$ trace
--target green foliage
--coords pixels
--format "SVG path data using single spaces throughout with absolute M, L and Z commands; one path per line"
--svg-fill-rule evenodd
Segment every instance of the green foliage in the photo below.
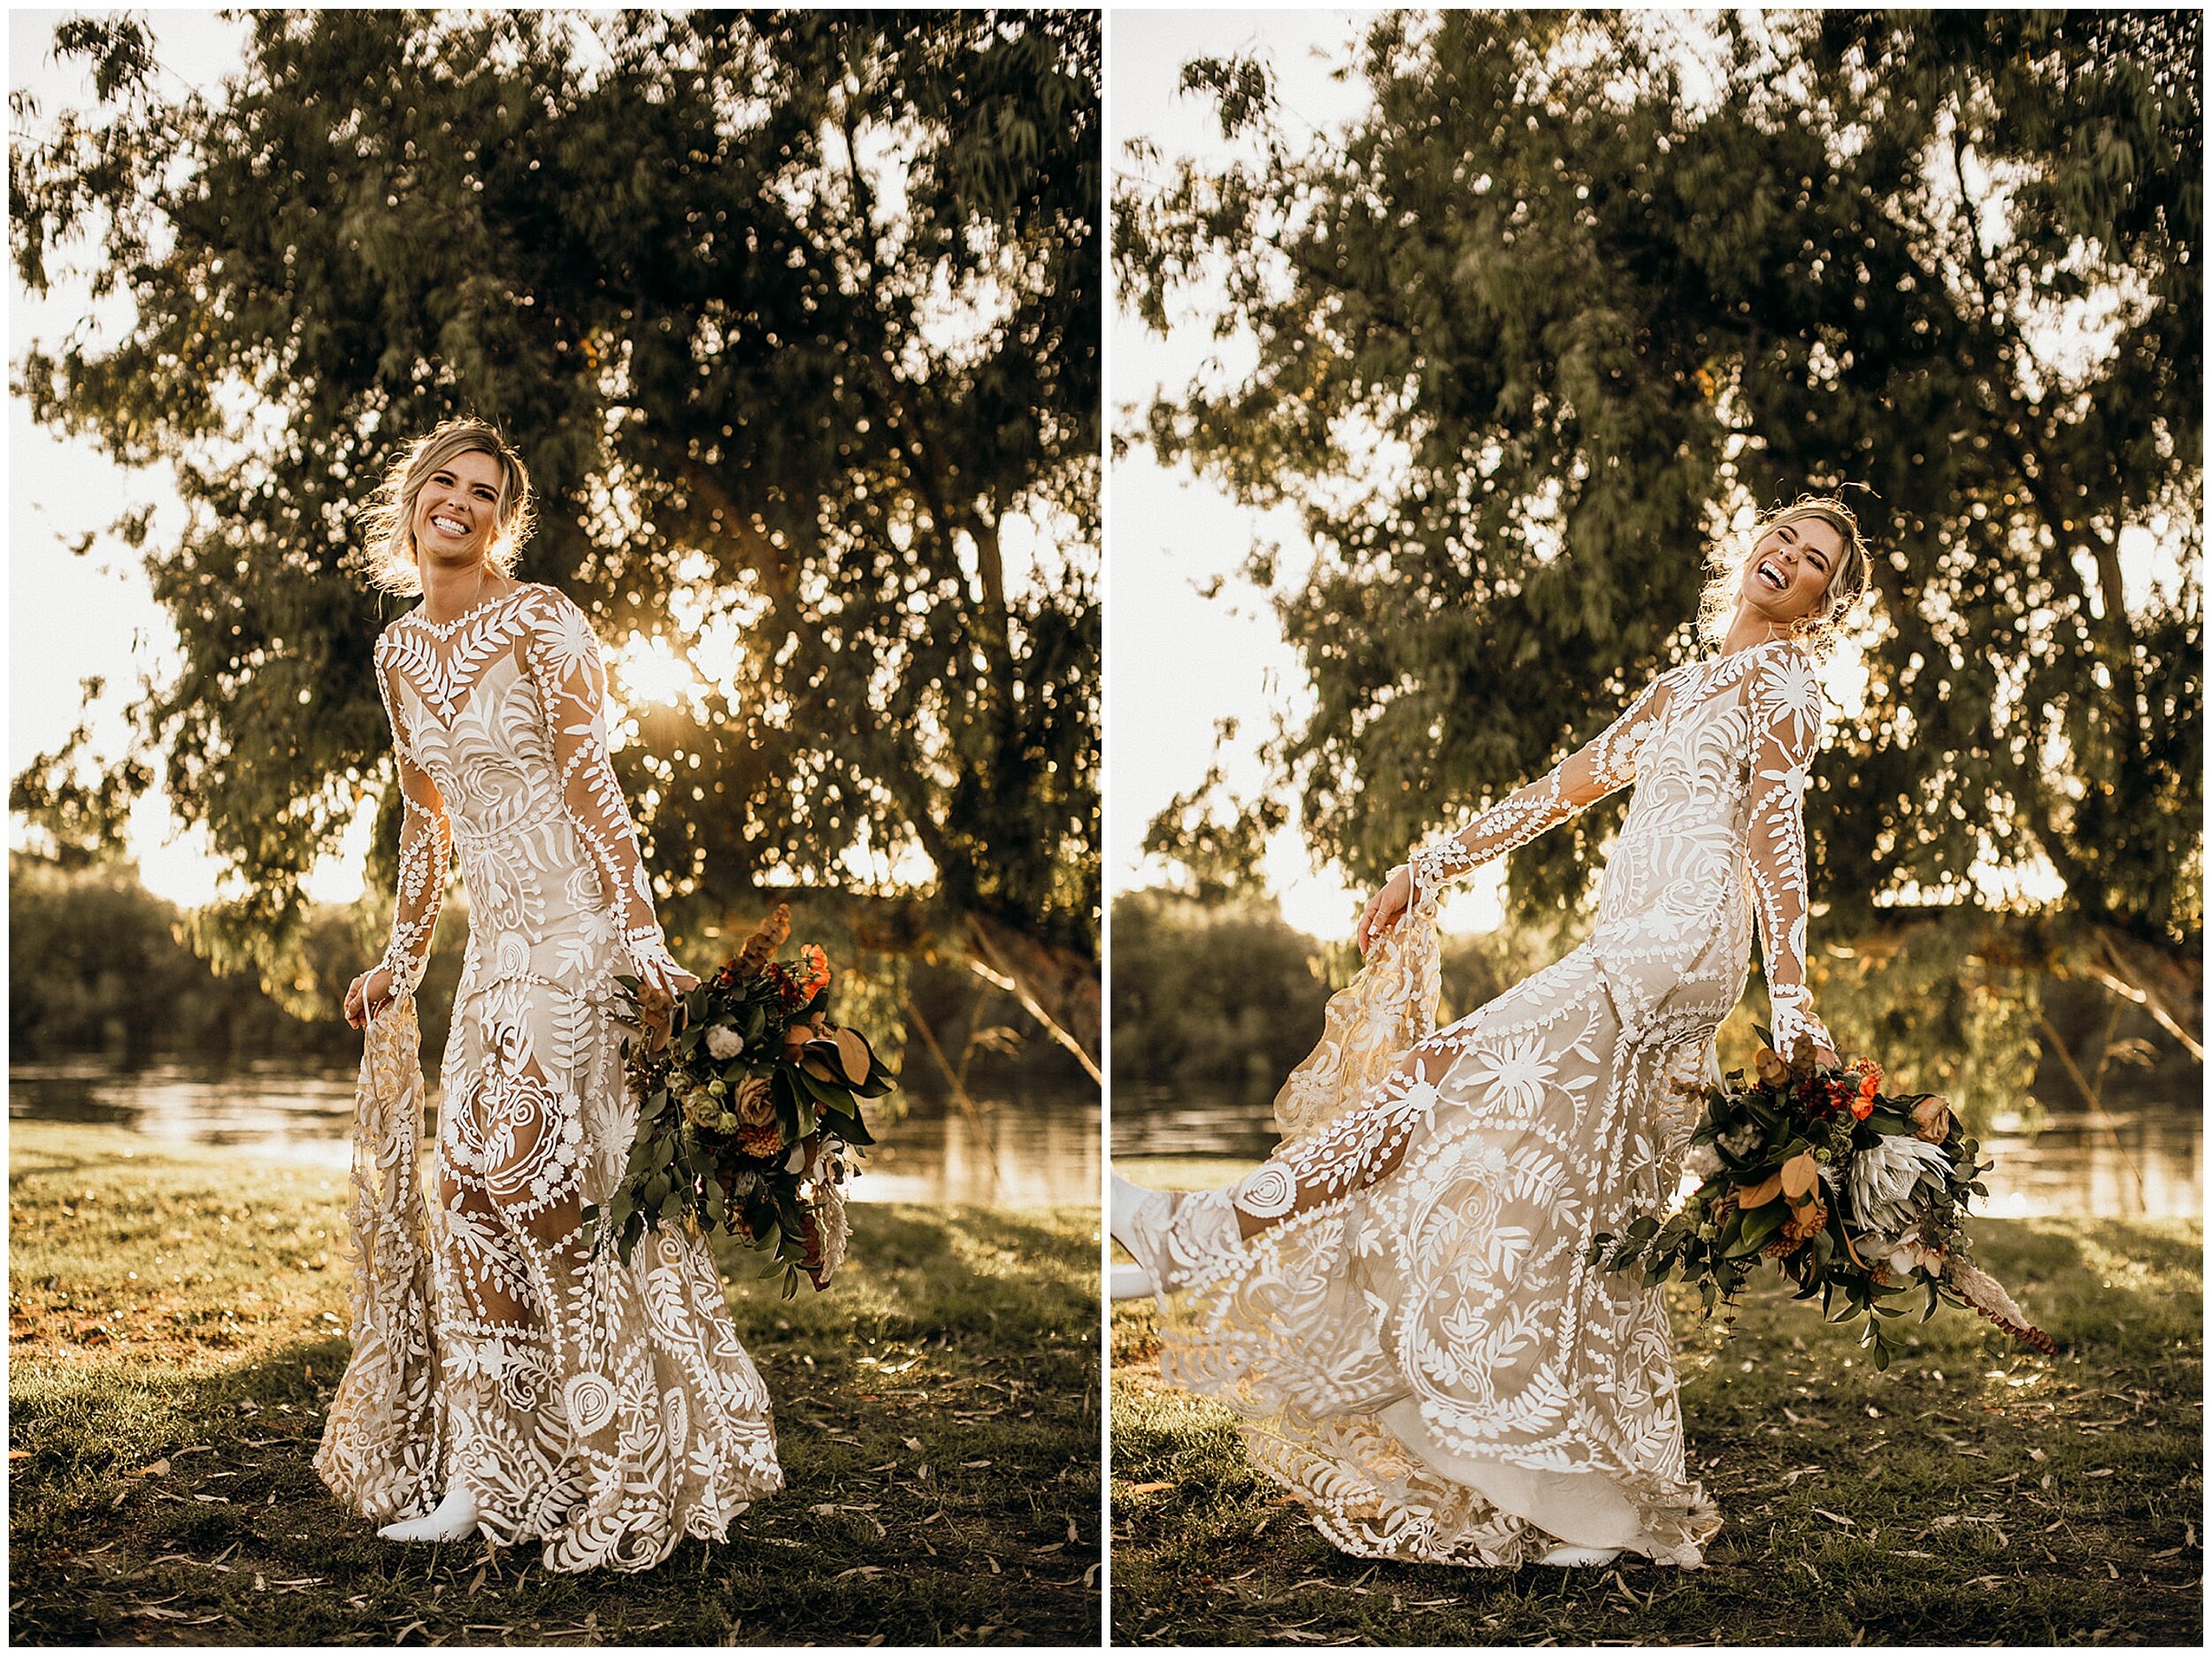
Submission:
M 1215 764 L 1195 789 L 1176 796 L 1152 818 L 1140 848 L 1146 855 L 1165 859 L 1184 870 L 1186 893 L 1203 904 L 1215 905 L 1234 901 L 1259 901 L 1267 895 L 1263 865 L 1267 840 L 1287 822 L 1287 808 L 1274 797 L 1246 801 L 1228 793 L 1221 766 Z M 1234 740 L 1235 720 L 1224 720 L 1219 735 L 1223 741 Z
M 2031 1109 L 2042 1043 L 2036 1020 L 2045 985 L 2041 972 L 1993 963 L 1975 951 L 1971 929 L 1962 916 L 1915 926 L 1899 938 L 1816 949 L 1811 971 L 1816 1004 L 1845 1057 L 1870 1057 L 1883 1065 L 1889 1085 L 1901 1092 L 1942 1093 L 1959 1116 L 1983 1131 L 1998 1114 Z
M 844 1242 L 833 1204 L 846 1174 L 844 1149 L 874 1145 L 859 1102 L 887 1096 L 896 1084 L 860 1031 L 827 1024 L 828 960 L 818 945 L 808 944 L 792 962 L 763 957 L 746 970 L 733 962 L 683 994 L 684 1027 L 656 1051 L 636 1038 L 625 1041 L 625 1085 L 638 1105 L 637 1127 L 622 1177 L 606 1202 L 586 1207 L 583 1225 L 597 1248 L 612 1242 L 626 1262 L 650 1227 L 680 1223 L 709 1235 L 719 1229 L 773 1258 L 792 1295 L 803 1274 L 825 1289 Z M 619 975 L 624 1018 L 634 1029 L 644 1028 L 638 978 Z M 725 1054 L 717 1054 L 709 1036 L 718 1031 L 730 1039 Z
M 1207 1084 L 1272 1091 L 1306 1054 L 1318 1033 L 1330 985 L 1324 980 L 1321 946 L 1287 924 L 1271 903 L 1202 903 L 1172 892 L 1146 889 L 1117 896 L 1113 911 L 1114 967 L 1111 987 L 1113 1082 Z
M 540 527 L 518 572 L 569 589 L 611 641 L 660 638 L 713 676 L 671 705 L 632 702 L 617 763 L 668 886 L 733 899 L 765 877 L 914 892 L 1094 962 L 1097 913 L 1098 16 L 1078 13 L 350 12 L 253 13 L 243 68 L 218 92 L 170 94 L 147 25 L 126 17 L 69 24 L 57 46 L 96 64 L 100 106 L 64 112 L 12 152 L 12 244 L 27 284 L 42 292 L 79 257 L 96 291 L 127 296 L 130 318 L 112 338 L 33 343 L 19 378 L 37 418 L 92 437 L 124 464 L 168 467 L 191 513 L 182 540 L 149 550 L 155 594 L 180 629 L 184 666 L 134 708 L 138 732 L 184 821 L 204 824 L 247 893 L 208 922 L 208 939 L 267 969 L 297 946 L 297 884 L 371 790 L 384 794 L 375 884 L 388 884 L 396 793 L 369 659 L 380 611 L 354 578 L 356 513 L 399 442 L 461 411 L 499 421 L 540 486 Z M 917 886 L 889 872 L 915 852 L 931 870 Z
M 81 722 L 56 751 L 37 755 L 10 782 L 9 809 L 45 842 L 41 848 L 58 866 L 75 869 L 123 856 L 128 818 L 134 800 L 151 781 L 151 771 L 142 761 L 129 756 L 114 767 L 88 774 L 88 768 L 75 760 L 89 741 L 89 725 Z M 84 681 L 82 687 L 88 707 L 102 695 L 104 683 L 96 677 Z
M 1116 203 L 1116 264 L 1137 315 L 1163 329 L 1198 299 L 1218 327 L 1251 331 L 1258 364 L 1233 384 L 1196 383 L 1148 410 L 1143 437 L 1254 505 L 1296 504 L 1318 555 L 1311 578 L 1277 603 L 1315 686 L 1314 714 L 1276 755 L 1319 847 L 1374 879 L 1417 839 L 1538 773 L 1689 647 L 1706 542 L 1740 508 L 1861 482 L 1878 597 L 1863 711 L 1837 722 L 1807 803 L 1820 886 L 1850 932 L 1886 896 L 1980 903 L 1970 870 L 2049 861 L 2065 882 L 2064 912 L 2187 954 L 2200 925 L 2201 25 L 2197 12 L 1806 12 L 1718 17 L 1710 88 L 1692 96 L 1655 14 L 1456 12 L 1378 18 L 1351 65 L 1374 98 L 1344 138 L 1299 152 L 1259 65 L 1202 62 L 1185 72 L 1260 158 L 1130 184 Z M 1571 904 L 1595 862 L 1550 840 L 1514 858 L 1513 891 L 1526 912 Z M 2122 538 L 2147 531 L 2179 557 L 2180 579 L 2123 596 Z M 1587 853 L 1617 816 L 1597 809 L 1572 832 Z M 2056 346 L 2085 318 L 2094 346 Z
M 1796 1288 L 1795 1300 L 1819 1298 L 1822 1320 L 1844 1325 L 1863 1318 L 1863 1343 L 1878 1369 L 1903 1349 L 1899 1333 L 1883 1325 L 1924 1295 L 1920 1321 L 1932 1317 L 1940 1301 L 1975 1310 L 1977 1304 L 1949 1279 L 1947 1260 L 1970 1265 L 1971 1237 L 1964 1226 L 1972 1200 L 1987 1195 L 1978 1143 L 1945 1108 L 1939 1114 L 1941 1169 L 1920 1169 L 1904 1203 L 1863 1214 L 1850 1169 L 1860 1155 L 1926 1138 L 1916 1110 L 1932 1096 L 1891 1087 L 1875 1092 L 1873 1074 L 1817 1064 L 1802 1035 L 1787 1065 L 1763 1043 L 1755 1079 L 1737 1071 L 1709 1090 L 1690 1145 L 1710 1157 L 1710 1169 L 1677 1209 L 1664 1215 L 1640 1214 L 1620 1233 L 1595 1232 L 1585 1250 L 1586 1263 L 1614 1272 L 1633 1271 L 1647 1287 L 1674 1278 L 1698 1291 L 1701 1314 L 1733 1325 L 1742 1292 L 1768 1261 Z M 1901 1272 L 1886 1261 L 1889 1245 L 1908 1239 L 1933 1256 Z M 2050 1353 L 2053 1342 L 2039 1330 L 1999 1323 L 2032 1348 Z
M 335 1059 L 358 1055 L 359 1038 L 342 1022 L 341 1005 L 345 985 L 374 953 L 362 945 L 364 914 L 357 909 L 319 905 L 305 911 L 291 975 L 262 984 L 250 975 L 219 976 L 189 946 L 194 919 L 145 889 L 131 864 L 109 861 L 75 867 L 15 852 L 10 857 L 10 1043 L 12 1056 L 26 1059 L 100 1047 L 137 1059 L 156 1052 L 199 1054 L 308 1053 Z M 439 1008 L 437 1020 L 426 1016 L 426 1049 L 439 1051 L 461 952 L 449 935 L 449 947 L 433 960 L 426 993 Z M 465 914 L 451 908 L 444 924 L 465 924 Z

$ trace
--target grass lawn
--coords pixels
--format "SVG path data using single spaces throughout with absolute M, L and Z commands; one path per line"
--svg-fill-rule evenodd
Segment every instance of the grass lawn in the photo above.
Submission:
M 2061 1346 L 2055 1361 L 2020 1350 L 1969 1314 L 1945 1307 L 1886 1374 L 1875 1372 L 1849 1334 L 1773 1289 L 1746 1297 L 1736 1337 L 1722 1346 L 1685 1296 L 1673 1300 L 1690 1456 L 1725 1520 L 1703 1570 L 1685 1573 L 1632 1560 L 1602 1569 L 1486 1571 L 1369 1563 L 1339 1553 L 1315 1533 L 1298 1506 L 1248 1470 L 1227 1411 L 1160 1386 L 1149 1300 L 1118 1306 L 1113 1318 L 1113 1635 L 1118 1643 L 1981 1644 L 2085 1643 L 2200 1645 L 2202 1618 L 2201 1239 L 2197 1223 L 2080 1220 L 1979 1222 L 1977 1254 Z M 1168 1164 L 1123 1169 L 1143 1182 L 1194 1187 L 1231 1169 Z
M 786 1300 L 743 1249 L 718 1248 L 740 1335 L 768 1381 L 788 1486 L 739 1518 L 726 1545 L 687 1541 L 656 1571 L 549 1576 L 532 1546 L 394 1547 L 327 1495 L 309 1462 L 347 1352 L 342 1175 L 216 1151 L 169 1150 L 111 1129 L 15 1123 L 11 1142 L 10 1599 L 17 1644 L 165 1643 L 1095 1644 L 1099 1622 L 1096 1214 L 867 1205 L 856 1210 L 854 1255 L 828 1292 Z

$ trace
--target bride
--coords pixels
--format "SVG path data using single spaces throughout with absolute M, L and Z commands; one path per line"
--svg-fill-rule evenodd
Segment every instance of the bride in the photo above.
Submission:
M 1823 723 L 1814 657 L 1867 585 L 1867 550 L 1851 511 L 1833 497 L 1807 496 L 1758 525 L 1747 554 L 1716 547 L 1700 622 L 1718 652 L 1663 673 L 1599 736 L 1450 837 L 1417 851 L 1368 903 L 1356 935 L 1367 965 L 1328 1008 L 1325 1037 L 1276 1100 L 1284 1140 L 1269 1162 L 1232 1186 L 1183 1195 L 1113 1181 L 1112 1229 L 1162 1301 L 1163 1377 L 1232 1407 L 1256 1465 L 1301 1499 L 1332 1543 L 1357 1556 L 1472 1566 L 1608 1562 L 1624 1550 L 1694 1567 L 1720 1519 L 1687 1467 L 1663 1295 L 1586 1262 L 1589 1238 L 1667 1208 L 1707 1077 L 1717 1079 L 1713 1033 L 1743 993 L 1755 912 L 1778 1049 L 1805 1034 L 1824 1062 L 1837 1056 L 1805 986 L 1808 881 L 1801 798 Z M 1632 783 L 1635 791 L 1605 870 L 1595 926 L 1582 946 L 1455 1024 L 1433 1031 L 1439 978 L 1433 913 L 1440 886 Z
M 609 753 L 601 653 L 586 616 L 559 591 L 510 574 L 532 520 L 528 479 L 519 458 L 486 423 L 455 419 L 415 443 L 391 469 L 371 525 L 375 583 L 423 601 L 382 631 L 373 654 L 404 794 L 397 902 L 384 960 L 348 988 L 345 1016 L 367 1032 L 356 1156 L 354 1356 L 340 1385 L 315 1462 L 327 1485 L 397 1541 L 541 1541 L 548 1569 L 650 1568 L 687 1535 L 723 1538 L 732 1518 L 781 1484 L 765 1387 L 739 1342 L 705 1242 L 663 1226 L 624 1263 L 611 1246 L 595 1253 L 581 1225 L 585 1206 L 606 1198 L 623 1171 L 636 1112 L 624 1088 L 613 976 L 634 971 L 649 1006 L 663 1012 L 696 980 L 671 957 Z M 470 901 L 467 952 L 453 1008 L 426 1213 L 415 1181 L 421 1104 L 414 1006 L 454 849 Z

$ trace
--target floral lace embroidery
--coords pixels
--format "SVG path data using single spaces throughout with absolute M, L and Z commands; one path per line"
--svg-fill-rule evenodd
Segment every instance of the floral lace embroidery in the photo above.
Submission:
M 1637 754 L 1644 739 L 1665 712 L 1670 695 L 1683 670 L 1678 670 L 1650 683 L 1604 731 L 1532 784 L 1516 791 L 1457 833 L 1416 852 L 1409 862 L 1416 893 L 1434 893 L 1448 881 L 1525 843 L 1633 779 Z
M 1671 1199 L 1715 1030 L 1743 993 L 1755 894 L 1780 1030 L 1818 1030 L 1803 993 L 1805 870 L 1800 800 L 1821 723 L 1819 688 L 1801 653 L 1779 642 L 1665 674 L 1598 739 L 1455 840 L 1417 859 L 1413 909 L 1352 985 L 1331 1001 L 1324 1039 L 1277 1102 L 1286 1143 L 1263 1168 L 1221 1192 L 1247 1236 L 1233 1250 L 1194 1236 L 1187 1252 L 1203 1262 L 1163 1317 L 1163 1375 L 1233 1407 L 1256 1464 L 1298 1495 L 1334 1544 L 1364 1557 L 1511 1566 L 1563 1538 L 1543 1526 L 1609 1501 L 1632 1527 L 1636 1551 L 1694 1565 L 1719 1518 L 1686 1468 L 1663 1299 L 1583 1263 L 1589 1236 L 1663 1211 Z M 1434 1031 L 1435 893 L 1440 880 L 1632 780 L 1637 788 L 1608 866 L 1590 940 L 1448 1029 Z
M 672 974 L 638 845 L 609 759 L 599 649 L 580 610 L 550 588 L 526 586 L 440 627 L 404 617 L 380 638 L 375 657 L 406 792 L 401 886 L 388 960 L 404 994 L 419 984 L 452 848 L 470 898 L 470 936 L 446 1054 L 436 1150 L 421 1236 L 427 1257 L 430 1400 L 394 1384 L 390 1330 L 409 1327 L 405 1289 L 385 1271 L 355 1320 L 357 1348 L 318 1460 L 335 1491 L 372 1516 L 411 1515 L 457 1481 L 473 1493 L 486 1532 L 502 1545 L 540 1539 L 549 1569 L 649 1568 L 687 1534 L 718 1537 L 751 1500 L 781 1486 L 766 1389 L 735 1335 L 706 1244 L 678 1229 L 657 1229 L 626 1263 L 586 1244 L 581 1213 L 619 1177 L 634 1123 L 611 1010 L 614 974 L 626 964 Z M 356 1132 L 386 1138 L 415 1053 L 392 1048 L 388 1012 L 373 1031 Z M 356 1234 L 365 1249 L 407 1228 L 390 1215 L 409 1186 L 383 1169 L 396 1153 L 357 1142 Z
M 1787 1054 L 1799 1033 L 1809 1035 L 1816 1045 L 1833 1052 L 1832 1038 L 1811 1008 L 1806 974 L 1809 884 L 1802 801 L 1822 731 L 1824 698 L 1810 663 L 1794 649 L 1767 654 L 1747 686 L 1755 735 L 1751 755 L 1752 801 L 1747 855 L 1748 870 L 1755 889 L 1764 973 L 1772 1014 L 1771 1031 L 1777 1050 Z

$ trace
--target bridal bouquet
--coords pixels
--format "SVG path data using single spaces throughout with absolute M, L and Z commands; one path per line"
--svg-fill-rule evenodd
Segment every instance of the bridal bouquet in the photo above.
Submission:
M 680 1000 L 681 1020 L 652 1018 L 641 1003 L 637 978 L 621 976 L 634 1038 L 626 1043 L 626 1077 L 640 1111 L 624 1177 L 607 1202 L 586 1214 L 596 1240 L 613 1235 L 624 1260 L 650 1226 L 672 1219 L 726 1230 L 783 1267 L 787 1298 L 803 1273 L 822 1290 L 842 1261 L 849 1234 L 841 1185 L 849 1175 L 848 1151 L 874 1142 L 861 1116 L 860 1100 L 887 1094 L 893 1084 L 863 1035 L 827 1024 L 826 997 L 832 973 L 823 949 L 807 944 L 794 962 L 772 958 L 790 932 L 789 907 L 780 903 L 735 956 Z
M 1995 1279 L 1972 1263 L 1965 1224 L 1970 1199 L 1986 1194 L 1977 1141 L 1964 1136 L 1943 1097 L 1927 1094 L 1885 1094 L 1876 1064 L 1819 1066 L 1801 1034 L 1788 1062 L 1763 1045 L 1749 1085 L 1740 1070 L 1706 1093 L 1707 1107 L 1683 1166 L 1701 1182 L 1665 1221 L 1640 1216 L 1621 1238 L 1601 1233 L 1590 1243 L 1589 1261 L 1616 1271 L 1640 1267 L 1649 1284 L 1677 1270 L 1699 1286 L 1708 1316 L 1718 1301 L 1731 1306 L 1763 1260 L 1771 1261 L 1808 1299 L 1817 1293 L 1831 1321 L 1863 1315 L 1877 1368 L 1886 1368 L 1893 1346 L 1883 1336 L 1883 1322 L 1904 1312 L 1887 1301 L 1917 1290 L 1925 1295 L 1923 1322 L 1945 1300 L 1978 1311 L 2024 1344 L 2048 1354 L 2055 1342 L 2032 1324 Z

